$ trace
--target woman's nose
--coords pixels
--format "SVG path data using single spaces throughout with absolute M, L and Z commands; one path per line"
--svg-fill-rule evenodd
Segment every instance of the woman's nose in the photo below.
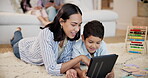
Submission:
M 76 26 L 75 29 L 75 31 L 79 31 L 80 30 L 80 26 Z

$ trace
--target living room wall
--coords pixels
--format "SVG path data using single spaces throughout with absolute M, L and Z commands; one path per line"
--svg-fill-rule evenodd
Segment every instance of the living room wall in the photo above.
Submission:
M 119 17 L 117 21 L 117 28 L 120 29 L 126 30 L 128 25 L 132 25 L 132 20 L 133 16 L 137 16 L 137 0 L 114 0 L 114 3 L 113 10 L 118 13 Z

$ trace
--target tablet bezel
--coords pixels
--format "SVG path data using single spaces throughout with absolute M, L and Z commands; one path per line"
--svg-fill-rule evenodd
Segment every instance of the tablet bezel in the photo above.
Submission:
M 104 55 L 98 56 L 91 58 L 90 64 L 88 68 L 87 76 L 91 78 L 105 78 L 106 75 L 110 72 L 111 72 L 118 57 L 119 56 L 115 54 L 111 54 L 109 55 Z

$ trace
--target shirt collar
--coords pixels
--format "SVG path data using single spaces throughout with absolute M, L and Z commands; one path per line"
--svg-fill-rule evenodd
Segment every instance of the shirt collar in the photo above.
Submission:
M 83 50 L 85 55 L 89 58 L 93 58 L 92 57 L 86 48 L 84 43 L 82 43 Z M 95 52 L 94 55 L 95 57 L 97 54 L 97 52 Z

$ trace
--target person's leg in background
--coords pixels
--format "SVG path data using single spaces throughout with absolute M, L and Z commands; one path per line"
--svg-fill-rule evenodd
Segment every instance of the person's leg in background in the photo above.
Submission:
M 47 11 L 49 21 L 51 21 L 51 23 L 54 19 L 57 13 L 55 8 L 52 6 L 50 8 L 49 6 L 46 10 L 46 13 Z
M 41 13 L 41 14 L 45 21 L 42 23 L 44 23 L 44 27 L 45 26 L 51 22 L 49 21 L 47 13 L 44 8 L 42 8 Z
M 45 21 L 50 22 L 48 18 L 48 16 L 46 10 L 43 8 L 41 11 L 42 16 L 44 17 Z
M 18 43 L 23 37 L 21 32 L 21 28 L 19 27 L 18 26 L 15 32 L 14 33 L 14 37 L 10 40 L 12 41 L 10 41 L 13 48 L 14 55 L 18 58 L 20 59 L 19 49 L 18 44 Z
M 35 11 L 34 16 L 35 14 L 41 23 L 42 23 L 43 27 L 50 23 L 49 19 L 48 21 L 48 16 L 45 10 L 46 9 L 42 9 L 40 10 L 35 10 L 34 13 Z M 33 14 L 33 13 L 32 12 L 32 14 Z M 41 27 L 42 27 L 42 26 L 41 25 Z

